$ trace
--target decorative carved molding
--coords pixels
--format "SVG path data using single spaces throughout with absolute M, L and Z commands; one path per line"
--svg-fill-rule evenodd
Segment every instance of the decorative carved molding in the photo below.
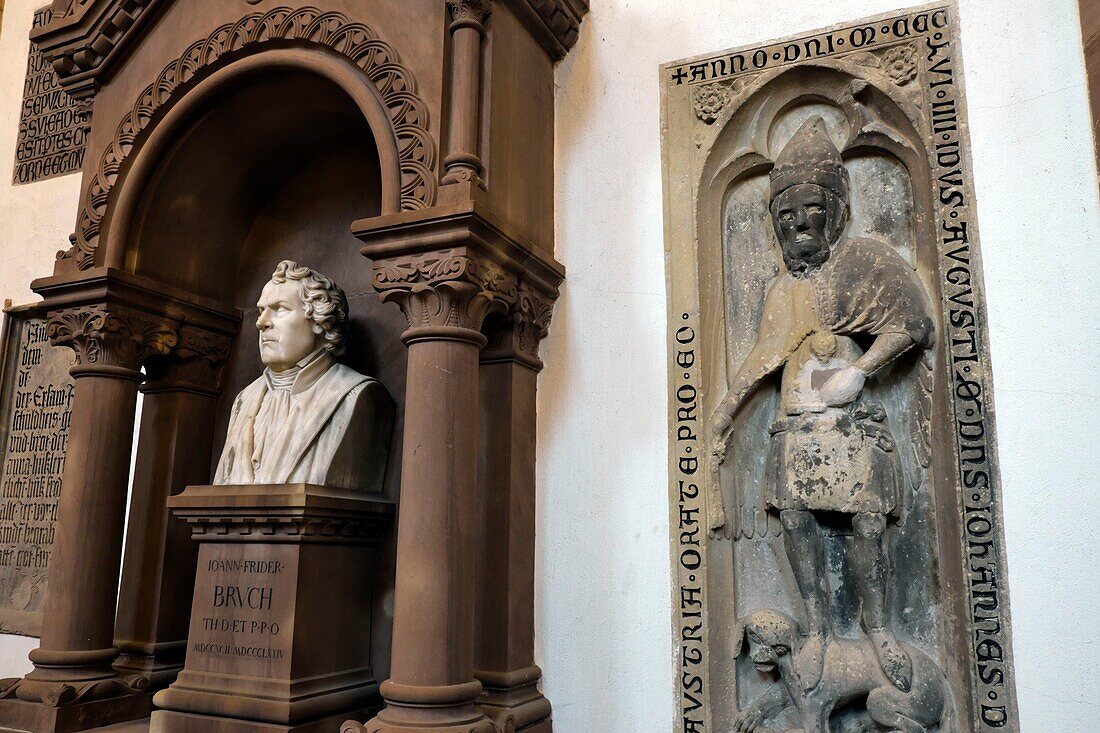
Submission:
M 549 326 L 553 312 L 554 301 L 541 293 L 526 287 L 521 287 L 519 299 L 512 315 L 512 319 L 516 325 L 520 350 L 533 358 L 538 358 L 539 345 L 548 334 Z
M 543 365 L 539 356 L 539 350 L 542 340 L 547 336 L 556 296 L 550 296 L 521 282 L 517 298 L 508 311 L 506 318 L 491 328 L 486 327 L 488 342 L 481 355 L 481 363 L 509 362 L 517 361 L 539 371 Z
M 519 17 L 553 58 L 559 59 L 564 57 L 577 41 L 581 20 L 588 11 L 588 4 L 586 0 L 512 0 L 511 5 Z
M 126 42 L 135 40 L 134 28 L 149 17 L 154 6 L 163 7 L 166 3 L 162 0 L 57 0 L 52 5 L 53 22 L 32 33 L 32 40 L 39 46 L 58 74 L 62 88 L 76 99 L 85 99 L 93 97 L 109 61 Z
M 138 675 L 101 680 L 78 682 L 69 682 L 38 680 L 23 678 L 11 678 L 0 680 L 0 699 L 16 699 L 26 702 L 37 702 L 53 708 L 76 705 L 94 700 L 100 700 L 147 690 L 149 686 L 149 679 Z
M 231 336 L 189 326 L 183 326 L 179 332 L 179 342 L 171 352 L 163 358 L 150 361 L 145 367 L 149 378 L 141 390 L 146 393 L 165 391 L 189 391 L 212 396 L 218 396 L 223 370 L 228 361 L 233 340 Z
M 109 308 L 104 304 L 70 308 L 51 312 L 46 328 L 52 345 L 70 347 L 77 356 L 73 372 L 107 371 L 118 369 L 137 372 L 148 357 L 157 354 L 166 355 L 178 341 L 178 333 L 174 323 L 127 309 Z
M 491 10 L 492 0 L 447 0 L 447 4 L 452 13 L 452 21 L 456 23 L 462 21 L 480 25 L 484 22 Z
M 395 301 L 402 307 L 411 328 L 426 327 L 451 327 L 478 330 L 486 315 L 515 303 L 518 296 L 518 284 L 515 277 L 496 264 L 473 256 L 461 249 L 447 249 L 375 261 L 373 283 L 384 302 Z
M 401 174 L 401 209 L 412 210 L 433 206 L 437 186 L 434 169 L 436 150 L 429 128 L 429 106 L 417 95 L 415 79 L 391 46 L 378 38 L 370 28 L 337 12 L 324 12 L 312 6 L 298 9 L 283 7 L 251 14 L 234 23 L 222 25 L 206 38 L 192 44 L 139 95 L 131 113 L 122 121 L 102 157 L 83 198 L 74 245 L 61 259 L 73 258 L 81 271 L 93 267 L 101 226 L 115 184 L 131 152 L 138 146 L 151 120 L 178 100 L 202 74 L 226 55 L 269 43 L 291 41 L 321 45 L 341 53 L 363 70 L 374 85 L 389 114 L 397 140 Z

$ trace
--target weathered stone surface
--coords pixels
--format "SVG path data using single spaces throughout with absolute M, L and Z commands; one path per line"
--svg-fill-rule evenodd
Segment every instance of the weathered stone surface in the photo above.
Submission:
M 785 40 L 666 65 L 662 70 L 670 311 L 671 508 L 680 717 L 677 729 L 937 732 L 1017 729 L 988 361 L 956 19 L 951 7 L 932 6 Z

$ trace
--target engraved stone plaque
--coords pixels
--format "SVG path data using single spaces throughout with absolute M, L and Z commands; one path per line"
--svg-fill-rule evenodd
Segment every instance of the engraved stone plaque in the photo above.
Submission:
M 678 731 L 912 731 L 939 733 L 1018 730 L 988 351 L 956 8 L 938 4 L 752 47 L 717 53 L 662 66 L 666 240 L 670 313 L 670 510 L 678 673 Z
M 78 104 L 61 88 L 57 73 L 32 42 L 29 54 L 17 143 L 13 180 L 14 184 L 26 184 L 71 173 L 80 169 L 84 159 L 87 124 L 80 113 Z M 53 13 L 48 6 L 35 12 L 33 27 L 38 28 L 50 22 Z
M 74 360 L 71 350 L 52 347 L 47 339 L 45 318 L 32 306 L 7 310 L 3 340 L 3 377 L 0 397 L 0 445 L 6 446 L 0 473 L 0 631 L 38 636 L 41 623 L 41 609 L 45 594 L 70 421 L 73 385 L 69 370 Z
M 193 608 L 192 634 L 188 641 L 187 662 L 189 669 L 218 673 L 230 670 L 237 674 L 259 677 L 270 675 L 279 678 L 288 678 L 291 655 L 288 645 L 293 637 L 293 623 L 298 567 L 298 559 L 293 547 L 228 543 L 202 545 Z

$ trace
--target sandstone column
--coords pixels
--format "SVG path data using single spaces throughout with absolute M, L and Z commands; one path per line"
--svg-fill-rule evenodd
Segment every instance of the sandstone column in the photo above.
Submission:
M 481 47 L 485 20 L 491 8 L 491 0 L 448 0 L 452 21 L 449 28 L 452 37 L 451 72 L 451 100 L 449 122 L 448 149 L 444 161 L 446 173 L 442 180 L 443 185 L 465 182 L 480 183 L 483 167 L 479 152 L 479 136 L 481 81 Z
M 119 651 L 112 645 L 137 389 L 143 377 L 140 368 L 148 355 L 167 352 L 177 341 L 175 323 L 128 308 L 100 302 L 52 310 L 47 327 L 52 343 L 74 349 L 77 359 L 71 371 L 75 381 L 69 445 L 64 469 L 48 589 L 44 606 L 41 645 L 29 655 L 36 668 L 23 679 L 4 687 L 0 722 L 30 724 L 32 730 L 54 730 L 61 718 L 71 714 L 83 727 L 65 727 L 74 731 L 112 720 L 140 717 L 148 701 L 132 693 L 144 687 L 145 680 L 126 681 L 111 667 Z
M 476 676 L 485 688 L 478 703 L 500 730 L 548 733 L 551 729 L 551 703 L 537 690 L 542 671 L 534 664 L 534 595 L 536 404 L 537 376 L 542 367 L 537 348 L 547 332 L 556 290 L 541 293 L 523 284 L 507 318 L 493 319 L 486 326 L 490 343 L 481 354 L 478 476 L 482 527 L 478 549 Z
M 115 634 L 121 655 L 115 666 L 121 673 L 146 676 L 154 690 L 170 685 L 183 664 L 198 546 L 191 540 L 191 530 L 185 523 L 169 516 L 167 497 L 180 493 L 188 485 L 209 484 L 212 440 L 221 371 L 229 356 L 230 336 L 184 326 L 180 332 L 180 343 L 171 355 L 147 364 L 148 379 L 141 389 L 144 399 Z
M 470 231 L 476 220 L 468 216 L 433 218 L 430 212 L 396 227 L 376 218 L 359 224 L 373 229 L 356 233 L 367 243 L 362 252 L 374 260 L 374 284 L 383 300 L 400 304 L 411 326 L 402 336 L 409 350 L 401 492 L 399 511 L 391 677 L 380 686 L 387 707 L 364 727 L 349 722 L 343 730 L 394 733 L 431 730 L 440 733 L 493 733 L 493 725 L 475 704 L 483 686 L 474 678 L 478 387 L 479 352 L 486 340 L 479 330 L 486 315 L 515 301 L 516 281 L 493 257 L 494 252 Z

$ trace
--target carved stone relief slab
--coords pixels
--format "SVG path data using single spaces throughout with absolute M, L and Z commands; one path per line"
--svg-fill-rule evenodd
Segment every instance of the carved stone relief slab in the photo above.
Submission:
M 679 731 L 904 731 L 939 733 L 1018 730 L 989 361 L 956 8 L 936 4 L 752 47 L 667 64 L 662 69 L 666 235 L 670 321 L 670 508 Z
M 68 372 L 74 360 L 71 350 L 53 348 L 48 341 L 46 321 L 32 309 L 20 308 L 8 310 L 4 329 L 2 386 L 0 390 L 0 445 L 4 446 L 3 462 L 0 468 L 0 631 L 38 636 L 47 582 L 71 411 L 73 381 Z
M 63 90 L 55 69 L 32 41 L 29 54 L 17 143 L 13 179 L 14 184 L 26 184 L 78 171 L 83 163 L 88 126 L 83 107 Z M 51 8 L 45 7 L 35 12 L 32 28 L 37 29 L 49 23 L 52 17 Z

